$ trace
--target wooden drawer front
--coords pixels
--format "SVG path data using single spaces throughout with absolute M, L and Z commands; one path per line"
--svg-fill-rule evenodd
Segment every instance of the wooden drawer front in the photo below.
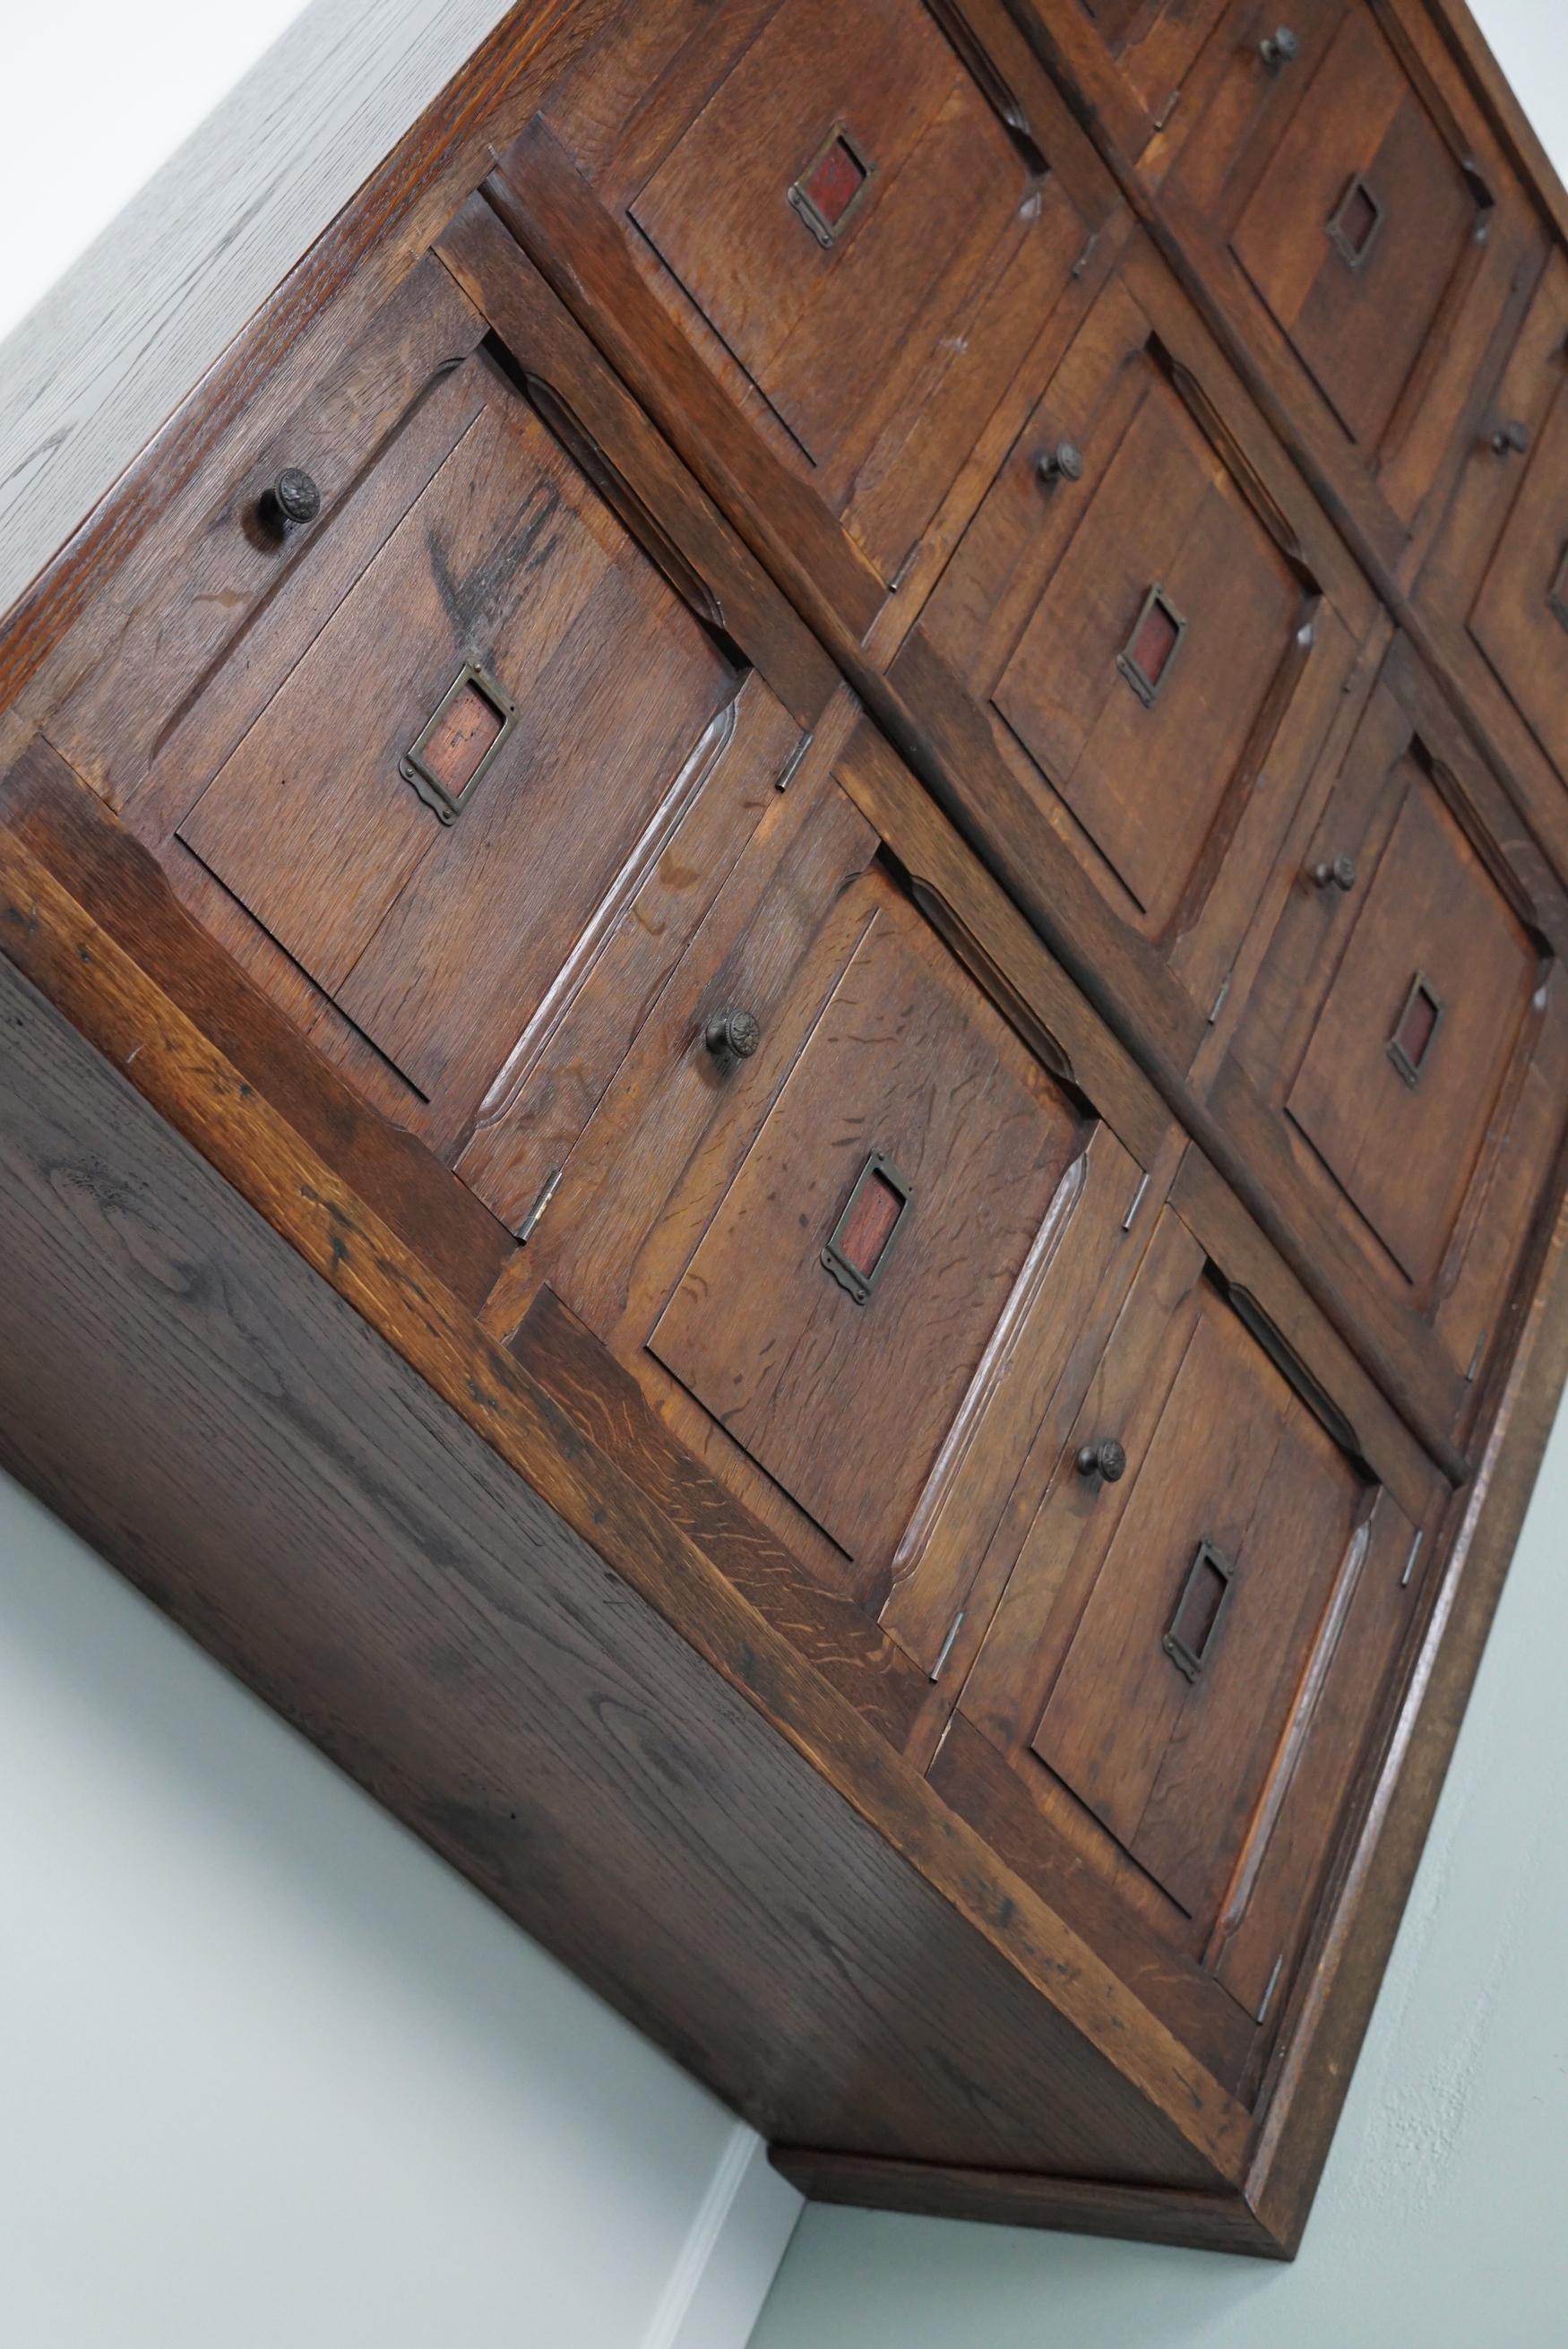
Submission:
M 1140 1161 L 1033 1051 L 879 860 L 876 835 L 815 752 L 769 814 L 572 1156 L 527 1266 L 637 1379 L 679 1437 L 793 1553 L 806 1575 L 852 1604 L 930 1672 L 969 1593 L 1024 1455 L 1056 1413 L 1072 1411 L 1144 1242 L 1134 1213 L 1147 1184 Z M 758 1050 L 739 1060 L 707 1040 L 716 1013 L 738 1004 L 758 1020 Z
M 1449 626 L 1455 668 L 1507 758 L 1525 813 L 1561 871 L 1568 873 L 1568 259 L 1554 255 L 1483 425 L 1471 440 L 1449 520 L 1421 582 L 1418 601 Z
M 830 0 L 758 0 L 716 15 L 686 0 L 660 0 L 637 11 L 550 95 L 542 116 L 502 161 L 507 219 L 601 338 L 708 483 L 813 565 L 859 634 L 879 606 L 1060 294 L 1090 232 L 1042 149 L 1025 104 L 960 8 L 885 0 L 846 9 Z
M 1241 335 L 1251 339 L 1292 419 L 1344 481 L 1383 558 L 1397 565 L 1419 516 L 1434 523 L 1433 481 L 1449 478 L 1466 417 L 1497 351 L 1498 330 L 1540 262 L 1541 241 L 1516 184 L 1431 32 L 1384 0 L 1309 0 L 1289 13 L 1297 52 L 1288 63 L 1268 63 L 1260 46 L 1268 29 L 1248 0 L 1217 34 L 1191 96 L 1196 118 L 1159 198 L 1176 233 L 1211 275 Z
M 1219 433 L 1202 384 L 1173 356 L 1143 294 L 1157 272 L 1147 254 L 1140 279 L 1109 285 L 1062 363 L 891 673 L 919 719 L 945 722 L 938 703 L 961 695 L 982 711 L 995 753 L 1026 796 L 1037 829 L 1049 830 L 1087 872 L 1124 927 L 1152 947 L 1206 1014 L 1315 750 L 1348 650 L 1347 630 L 1286 537 L 1286 524 L 1253 495 Z
M 1530 902 L 1474 834 L 1454 780 L 1387 681 L 1370 702 L 1281 916 L 1234 1040 L 1233 1058 L 1286 1126 L 1295 1164 L 1329 1216 L 1358 1232 L 1368 1266 L 1419 1319 L 1432 1325 L 1453 1368 L 1473 1374 L 1552 1163 L 1561 1115 L 1568 990 Z M 1336 885 L 1333 868 L 1341 858 L 1349 890 Z
M 464 429 L 433 476 L 181 825 L 180 837 L 422 1096 L 449 1141 L 518 1042 L 518 1011 L 537 1004 L 651 826 L 668 833 L 717 764 L 733 730 L 738 678 L 530 407 L 477 360 L 471 383 L 450 388 Z
M 440 247 L 484 299 L 489 321 L 434 259 L 448 318 L 466 319 L 467 353 L 428 377 L 373 462 L 163 730 L 126 819 L 158 851 L 192 909 L 381 1111 L 427 1142 L 514 1231 L 525 1228 L 799 750 L 834 681 L 830 668 L 483 203 L 472 200 Z
M 851 951 L 833 974 L 806 1042 L 647 1340 L 654 1353 L 852 1563 L 863 1590 L 891 1576 L 895 1552 L 994 1336 L 1016 1299 L 1066 1171 L 1083 1145 L 1082 1121 L 913 914 L 873 883 Z M 829 974 L 812 964 L 803 983 L 819 989 Z
M 1414 1603 L 1419 1546 L 1411 1516 L 1287 1380 L 1177 1215 L 1166 1210 L 1026 1540 L 997 1613 L 959 1699 L 959 1717 L 1003 1757 L 1041 1823 L 1106 1873 L 1142 1927 L 1182 1950 L 1257 2018 L 1305 1920 L 1350 1777 Z M 984 1767 L 964 1768 L 962 1738 L 936 1778 L 983 1825 L 994 1806 L 1000 1833 L 1018 1838 Z M 1110 1436 L 1124 1444 L 1126 1473 L 1115 1483 L 1080 1470 L 1078 1452 Z M 1248 1920 L 1262 1893 L 1268 1920 L 1261 1936 Z

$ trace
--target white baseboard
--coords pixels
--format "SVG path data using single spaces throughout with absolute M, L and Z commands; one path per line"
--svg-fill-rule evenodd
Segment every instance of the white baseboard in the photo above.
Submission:
M 801 2198 L 768 2163 L 766 2144 L 747 2126 L 738 2122 L 718 2163 L 642 2344 L 640 2349 L 745 2349 L 803 2206 Z

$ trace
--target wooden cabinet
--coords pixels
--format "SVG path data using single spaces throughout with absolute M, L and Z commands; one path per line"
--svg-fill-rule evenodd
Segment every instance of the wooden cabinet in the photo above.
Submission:
M 1430 13 L 1407 0 L 1307 0 L 1278 12 L 1237 0 L 1226 7 L 1112 10 L 1104 42 L 1117 60 L 1107 130 L 1120 142 L 1126 177 L 1160 233 L 1195 271 L 1205 299 L 1283 426 L 1373 558 L 1405 581 L 1429 538 L 1545 253 L 1541 223 L 1494 128 L 1462 78 Z M 1107 73 L 1080 27 L 1068 39 L 1056 28 L 1070 12 L 1014 0 L 1038 46 L 1098 98 Z
M 889 674 L 916 740 L 933 742 L 958 773 L 978 833 L 1067 903 L 1074 925 L 1096 925 L 1107 981 L 1158 989 L 1172 1059 L 1181 1065 L 1195 1052 L 1374 613 L 1366 587 L 1267 441 L 1238 386 L 1153 254 L 1140 242 L 1127 254 L 1063 357 Z
M 784 2171 L 817 2195 L 1289 2256 L 1299 2240 L 1562 1380 L 1568 1102 L 1568 755 L 1555 685 L 1568 609 L 1563 499 L 1568 217 L 1450 0 L 1306 0 L 1287 24 L 1233 1 L 522 0 L 0 630 L 0 1216 L 15 1342 L 0 1351 L 0 1457 L 495 1900 L 769 2135 Z
M 984 426 L 1039 340 L 1112 202 L 1111 185 L 996 0 L 881 0 L 850 10 L 818 0 L 774 0 L 716 12 L 686 0 L 656 0 L 612 29 L 552 90 L 491 184 L 496 208 L 634 384 L 676 445 L 758 546 L 859 640 L 907 574 Z
M 1489 1349 L 1501 1336 L 1511 1279 L 1559 1145 L 1568 1098 L 1568 1015 L 1562 959 L 1567 932 L 1562 892 L 1538 859 L 1501 857 L 1507 803 L 1404 643 L 1397 645 L 1327 792 L 1295 872 L 1283 876 L 1278 913 L 1213 1093 L 1218 1108 L 1253 1135 L 1261 1102 L 1277 1134 L 1276 1195 L 1345 1265 L 1347 1278 L 1376 1280 L 1410 1322 L 1453 1419 L 1468 1413 Z
M 1568 674 L 1568 256 L 1554 254 L 1487 412 L 1468 448 L 1450 513 L 1420 584 L 1419 603 L 1438 625 L 1439 649 L 1502 752 L 1521 810 L 1560 873 L 1568 874 L 1568 744 L 1563 684 Z

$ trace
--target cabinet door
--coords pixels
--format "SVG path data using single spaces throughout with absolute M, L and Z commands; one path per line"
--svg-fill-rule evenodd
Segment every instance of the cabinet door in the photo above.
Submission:
M 213 664 L 172 723 L 127 812 L 221 936 L 388 1114 L 425 1140 L 514 1229 L 522 1229 L 800 747 L 807 730 L 719 620 L 720 597 L 743 625 L 755 565 L 707 520 L 712 583 L 689 567 L 626 467 L 679 503 L 679 471 L 482 203 L 472 202 L 442 246 L 495 302 L 488 316 L 445 282 L 445 305 L 466 320 L 465 344 L 414 387 L 402 419 L 330 519 L 295 526 L 304 538 L 226 657 Z M 800 682 L 788 658 L 778 672 L 785 691 Z
M 1222 1115 L 1233 1113 L 1243 1076 L 1262 1096 L 1286 1143 L 1285 1185 L 1355 1245 L 1367 1273 L 1430 1339 L 1462 1409 L 1495 1334 L 1534 1212 L 1551 1179 L 1568 1074 L 1568 991 L 1548 930 L 1562 938 L 1562 902 L 1547 884 L 1532 898 L 1481 832 L 1462 784 L 1464 751 L 1429 692 L 1418 718 L 1414 672 L 1401 646 L 1367 709 L 1276 925 L 1213 1097 Z
M 1000 7 L 885 0 L 845 9 L 829 0 L 755 0 L 717 13 L 695 0 L 660 0 L 627 13 L 556 87 L 491 183 L 497 206 L 614 357 L 684 455 L 770 558 L 792 564 L 859 637 L 869 626 L 1054 305 L 1112 191 Z M 1063 179 L 1064 149 L 1078 179 Z
M 942 745 L 978 825 L 1012 834 L 1020 864 L 1038 862 L 1031 848 L 1070 859 L 1092 885 L 1123 944 L 1182 997 L 1182 1028 L 1191 1043 L 1223 983 L 1259 888 L 1314 760 L 1370 605 L 1340 556 L 1327 580 L 1311 570 L 1305 540 L 1257 477 L 1221 412 L 1224 373 L 1152 254 L 1139 245 L 1099 299 L 970 527 L 891 674 L 920 730 Z
M 1433 488 L 1450 481 L 1476 409 L 1544 249 L 1527 202 L 1425 12 L 1398 0 L 1308 0 L 1290 12 L 1288 57 L 1250 1 L 1233 7 L 1183 98 L 1191 111 L 1186 139 L 1158 194 L 1161 212 L 1211 286 L 1295 432 L 1327 471 L 1381 560 L 1408 573 L 1412 540 L 1440 517 Z
M 1443 648 L 1456 676 L 1505 758 L 1524 814 L 1561 873 L 1568 874 L 1568 258 L 1554 254 L 1490 409 L 1469 446 L 1450 514 L 1419 585 L 1418 602 L 1439 623 Z
M 1033 1871 L 1057 1837 L 1105 1878 L 1142 1934 L 1171 1943 L 1259 2023 L 1300 1941 L 1356 1764 L 1417 1600 L 1422 1515 L 1403 1504 L 1283 1371 L 1245 1299 L 1234 1304 L 1185 1223 L 1167 1210 L 1029 1531 L 997 1614 L 958 1700 L 958 1720 L 934 1766 L 938 1785 Z M 1110 1437 L 1122 1448 L 1109 1475 L 1098 1464 Z
M 530 1257 L 539 1277 L 637 1378 L 681 1439 L 790 1548 L 807 1574 L 851 1602 L 929 1671 L 965 1598 L 1023 1452 L 1092 1364 L 1096 1329 L 1144 1238 L 1130 1229 L 1146 1168 L 1065 1080 L 1044 1064 L 880 862 L 874 833 L 830 775 L 812 777 L 810 767 L 769 817 L 570 1165 Z M 726 1050 L 716 1016 L 739 1007 L 755 1021 L 745 1058 Z

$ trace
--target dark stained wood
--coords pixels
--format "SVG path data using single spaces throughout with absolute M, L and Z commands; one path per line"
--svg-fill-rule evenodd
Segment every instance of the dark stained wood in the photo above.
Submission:
M 890 0 L 850 13 L 806 0 L 733 7 L 693 42 L 681 7 L 654 5 L 562 78 L 531 129 L 504 156 L 491 195 L 504 219 L 648 405 L 675 444 L 812 616 L 824 610 L 859 643 L 905 576 L 981 426 L 1021 367 L 1114 202 L 1110 182 L 996 0 L 967 0 L 962 8 Z M 841 138 L 863 178 L 835 227 L 814 213 L 802 191 Z
M 1064 896 L 1062 916 L 1177 1074 L 1197 1053 L 1268 869 L 1305 784 L 1373 610 L 1365 588 L 1278 463 L 1257 469 L 1234 383 L 1148 246 L 1131 243 L 1049 383 L 888 677 L 907 729 L 949 767 L 974 828 L 1014 869 L 1033 866 L 1037 894 L 1059 895 L 1081 868 L 1115 918 L 1086 916 L 1081 882 Z M 1066 443 L 1078 469 L 1046 479 L 1040 469 Z
M 774 2167 L 811 2200 L 928 2216 L 1131 2240 L 1278 2260 L 1292 2255 L 1253 2212 L 1243 2197 L 1199 2195 L 1162 2187 L 1133 2193 L 1111 2182 L 915 2165 L 868 2156 L 814 2151 L 792 2146 L 776 2146 L 770 2153 Z
M 1148 156 L 1136 178 L 1154 231 L 1182 261 L 1231 349 L 1358 545 L 1408 588 L 1544 251 L 1540 225 L 1506 156 L 1463 85 L 1426 12 L 1412 0 L 1304 0 L 1290 15 L 1301 48 L 1295 65 L 1272 72 L 1260 57 L 1249 11 L 1232 6 L 1238 38 L 1217 35 L 1185 87 L 1174 140 Z M 1345 209 L 1357 210 L 1357 188 L 1367 191 L 1377 220 L 1360 258 Z
M 1134 2047 L 1181 2075 L 1181 2054 L 1022 1886 L 979 1884 L 990 1863 L 859 1719 L 784 1647 L 696 1550 L 497 1350 L 469 1348 L 463 1399 L 490 1440 L 471 1430 L 7 968 L 0 976 L 12 1081 L 0 1175 L 13 1300 L 27 1341 L 0 1361 L 5 1464 L 549 1946 L 772 2134 L 851 2140 L 872 2125 L 917 2158 L 951 2135 L 982 2162 L 1126 2170 L 1212 2191 L 1235 2173 L 1240 2117 L 1193 2066 L 1152 2101 Z M 943 1890 L 847 1802 L 820 1766 L 834 1733 L 866 1742 L 854 1773 L 864 1795 L 912 1803 L 949 1855 Z M 496 1454 L 507 1423 L 556 1489 L 577 1483 L 593 1547 Z M 696 1574 L 709 1594 L 676 1630 L 623 1580 Z M 765 1688 L 774 1707 L 807 1698 L 816 1724 L 783 1738 L 755 1710 Z M 1021 1948 L 1032 1918 L 1057 1942 L 1035 1983 Z M 382 1278 L 377 1257 L 336 1268 L 338 1286 L 364 1296 Z M 749 1695 L 714 1678 L 711 1635 L 727 1642 Z M 1092 2052 L 1078 2030 L 1098 2004 L 1118 2059 Z M 871 1951 L 863 1992 L 846 2000 L 843 1956 Z M 82 1411 L 83 1350 L 101 1370 L 94 1411 Z M 730 1981 L 743 1950 L 760 1964 L 739 2002 Z M 392 1237 L 362 1231 L 346 1253 L 379 1246 L 395 1258 Z M 235 1102 L 236 1124 L 254 1122 L 260 1104 Z
M 1563 575 L 1568 521 L 1568 254 L 1554 252 L 1490 406 L 1485 427 L 1468 449 L 1447 521 L 1418 584 L 1417 603 L 1440 656 L 1440 669 L 1460 691 L 1500 753 L 1518 808 L 1561 874 L 1568 875 L 1568 744 L 1558 686 L 1568 642 L 1568 581 Z
M 531 1374 L 591 1437 L 717 1564 L 727 1578 L 896 1746 L 904 1744 L 923 1692 L 922 1677 L 897 1646 L 879 1633 L 861 1611 L 804 1577 L 790 1552 L 739 1506 L 695 1455 L 682 1446 L 650 1406 L 635 1381 L 547 1286 L 541 1288 L 510 1349 Z
M 1503 794 L 1458 731 L 1408 644 L 1397 644 L 1305 845 L 1209 1099 L 1218 1118 L 1240 1136 L 1306 1241 L 1384 1290 L 1449 1391 L 1449 1423 L 1459 1430 L 1475 1415 L 1478 1380 L 1497 1333 L 1542 1184 L 1558 1147 L 1567 1073 L 1561 965 L 1563 894 L 1529 843 L 1510 855 Z M 1314 877 L 1342 854 L 1355 865 L 1349 892 Z M 1395 1052 L 1426 1042 L 1418 1071 Z
M 40 915 L 39 884 L 46 876 L 60 886 L 52 903 L 91 903 L 93 924 L 232 1065 L 240 1081 L 273 1102 L 463 1304 L 476 1312 L 516 1248 L 511 1235 L 421 1143 L 379 1119 L 306 1046 L 295 1028 L 252 985 L 174 899 L 158 864 L 103 812 L 99 800 L 39 740 L 0 783 L 0 917 L 10 958 L 70 1011 L 98 1049 L 136 1077 L 146 1039 L 139 1009 L 114 1006 L 85 930 L 64 951 L 58 928 Z M 175 1093 L 156 1096 L 162 1112 L 200 1150 L 211 1112 L 201 1072 L 192 1068 Z
M 840 2199 L 1290 2257 L 1298 2241 L 1568 1358 L 1559 1209 L 1568 1172 L 1568 746 L 1549 687 L 1568 596 L 1557 525 L 1563 208 L 1456 0 L 1301 0 L 1293 64 L 1243 0 L 584 1 L 512 12 L 0 631 L 0 1215 L 13 1343 L 0 1351 L 0 1456 L 211 1649 L 759 2128 L 806 2189 Z M 286 464 L 318 481 L 321 513 L 284 533 L 267 500 Z

